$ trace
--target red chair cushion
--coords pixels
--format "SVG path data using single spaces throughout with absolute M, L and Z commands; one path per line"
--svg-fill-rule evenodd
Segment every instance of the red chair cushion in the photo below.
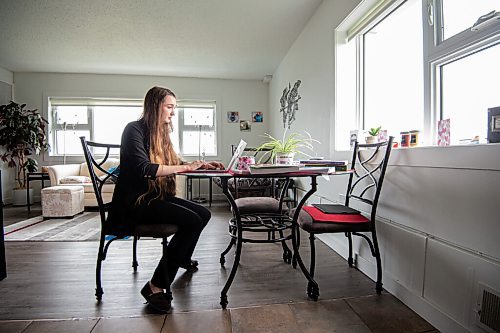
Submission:
M 315 222 L 339 223 L 365 223 L 371 221 L 364 216 L 360 214 L 327 214 L 322 212 L 318 209 L 312 206 L 303 206 L 303 210 L 309 214 Z

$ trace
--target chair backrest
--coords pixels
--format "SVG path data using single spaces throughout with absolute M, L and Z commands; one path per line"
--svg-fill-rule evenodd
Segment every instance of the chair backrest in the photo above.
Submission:
M 90 178 L 92 182 L 101 217 L 103 224 L 106 218 L 106 213 L 111 203 L 104 203 L 102 193 L 103 186 L 107 183 L 114 183 L 117 179 L 118 168 L 106 168 L 107 163 L 111 158 L 111 149 L 119 149 L 121 145 L 115 144 L 105 144 L 88 141 L 82 136 L 80 138 L 87 166 Z M 103 157 L 99 156 L 99 159 L 96 158 L 96 150 L 103 150 Z
M 358 200 L 371 206 L 371 220 L 375 222 L 376 211 L 385 175 L 394 137 L 390 136 L 388 141 L 371 144 L 362 144 L 355 142 L 352 159 L 351 169 L 356 170 L 350 175 L 347 189 L 345 205 L 348 206 L 351 200 Z

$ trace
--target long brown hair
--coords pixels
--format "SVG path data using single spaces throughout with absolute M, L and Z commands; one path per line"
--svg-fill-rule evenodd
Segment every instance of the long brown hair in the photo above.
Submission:
M 171 123 L 165 123 L 161 116 L 161 107 L 167 96 L 171 96 L 176 98 L 175 94 L 169 89 L 155 86 L 148 91 L 144 100 L 144 108 L 141 117 L 145 122 L 149 135 L 149 156 L 152 163 L 167 165 L 175 165 L 179 164 L 179 158 L 174 150 L 170 135 L 173 128 Z M 151 200 L 158 198 L 163 198 L 167 196 L 175 196 L 176 192 L 175 174 L 162 177 L 158 177 L 154 180 L 149 180 L 148 187 L 148 191 L 137 200 L 139 201 L 152 194 Z

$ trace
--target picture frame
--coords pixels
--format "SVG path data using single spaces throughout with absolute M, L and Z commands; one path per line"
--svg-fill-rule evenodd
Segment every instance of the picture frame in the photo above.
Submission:
M 240 120 L 240 131 L 248 132 L 251 131 L 251 122 L 250 122 L 247 120 Z
M 500 142 L 500 105 L 499 107 L 495 107 L 491 108 L 488 109 L 488 125 L 487 142 L 490 143 L 496 143 Z
M 252 122 L 262 123 L 263 121 L 263 112 L 256 111 L 258 112 L 252 112 Z
M 350 149 L 353 149 L 354 147 L 355 142 L 362 138 L 362 136 L 360 132 L 360 130 L 351 130 L 349 134 L 350 135 L 349 139 L 350 145 Z
M 449 118 L 447 119 L 443 119 L 438 121 L 437 144 L 439 146 L 449 146 L 450 144 L 450 120 Z
M 239 112 L 235 111 L 228 111 L 227 114 L 227 122 L 230 123 L 238 123 L 239 121 Z

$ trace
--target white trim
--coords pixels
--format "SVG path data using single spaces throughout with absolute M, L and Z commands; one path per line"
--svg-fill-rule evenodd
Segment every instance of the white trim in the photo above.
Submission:
M 371 28 L 376 23 L 375 21 L 379 22 L 381 20 L 379 18 L 390 12 L 395 8 L 401 3 L 407 0 L 380 0 L 373 5 L 366 11 L 364 13 L 360 19 L 347 29 L 346 37 L 349 42 L 352 39 L 362 32 L 367 30 Z
M 439 330 L 445 332 L 469 332 L 469 330 L 463 326 L 426 299 L 414 293 L 396 280 L 388 273 L 383 271 L 383 285 L 384 289 L 397 298 L 426 320 L 434 325 Z M 355 262 L 356 268 L 373 280 L 376 275 L 376 264 L 360 256 L 356 253 L 352 253 L 355 258 Z M 318 235 L 318 237 L 321 241 L 345 259 L 347 260 L 348 254 L 347 239 L 344 243 L 332 241 L 328 234 Z
M 0 81 L 4 82 L 12 86 L 14 85 L 14 76 L 13 72 L 7 70 L 1 67 L 0 68 Z

